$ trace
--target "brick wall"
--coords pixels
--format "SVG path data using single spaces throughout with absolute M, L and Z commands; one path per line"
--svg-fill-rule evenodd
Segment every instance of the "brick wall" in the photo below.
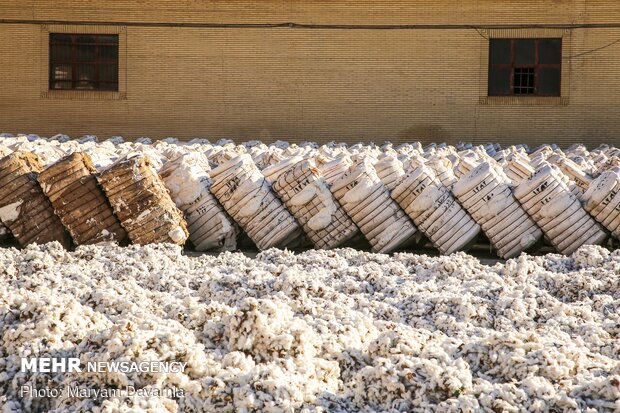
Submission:
M 620 143 L 620 122 L 615 105 L 620 91 L 620 42 L 595 52 L 571 58 L 620 39 L 620 28 L 605 26 L 620 19 L 620 11 L 615 1 L 502 1 L 268 1 L 260 2 L 238 1 L 13 1 L 0 0 L 0 131 L 27 132 L 49 135 L 61 132 L 76 136 L 92 132 L 103 137 L 119 134 L 132 139 L 139 136 L 218 137 L 304 140 L 361 140 L 488 141 L 537 143 L 551 141 L 566 145 L 575 141 Z M 487 36 L 562 36 L 564 40 L 563 99 L 543 102 L 539 100 L 498 101 L 486 99 Z M 119 33 L 121 37 L 121 84 L 119 93 L 74 92 L 54 93 L 47 92 L 47 36 L 50 31 Z M 366 28 L 254 28 L 242 25 L 283 22 L 320 25 L 370 25 Z M 544 25 L 550 28 L 495 28 L 504 25 Z M 409 25 L 403 28 L 375 29 L 371 25 Z M 233 27 L 205 27 L 204 23 L 238 25 Z M 476 31 L 467 25 L 485 26 Z M 576 24 L 600 25 L 579 28 Z M 91 26 L 87 22 L 108 22 Z

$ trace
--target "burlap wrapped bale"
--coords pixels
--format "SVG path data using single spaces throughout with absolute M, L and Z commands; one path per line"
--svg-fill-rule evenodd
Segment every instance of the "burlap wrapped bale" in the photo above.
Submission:
M 330 188 L 335 197 L 371 245 L 373 251 L 385 253 L 394 251 L 412 241 L 417 233 L 417 229 L 401 208 L 391 199 L 389 189 L 382 183 L 373 167 L 368 160 L 363 159 L 336 180 Z
M 33 243 L 41 244 L 53 241 L 58 241 L 66 248 L 70 248 L 71 242 L 70 237 L 64 228 L 59 218 L 54 214 L 54 210 L 50 202 L 37 182 L 37 175 L 42 169 L 37 156 L 31 153 L 16 151 L 0 159 L 0 219 L 8 228 L 21 247 Z
M 162 243 L 166 242 L 184 245 L 188 237 L 185 220 L 182 213 L 175 205 L 163 182 L 154 168 L 148 155 L 140 153 L 131 153 L 120 159 L 102 172 L 99 176 L 99 181 L 117 216 L 132 242 L 138 244 Z
M 491 166 L 486 160 L 464 176 L 453 186 L 452 191 L 460 203 L 480 226 L 501 258 L 510 258 L 519 254 L 536 243 L 543 236 L 542 232 L 534 221 L 525 211 L 514 197 L 510 186 Z
M 239 231 L 237 226 L 220 205 L 210 190 L 212 182 L 209 175 L 210 168 L 208 159 L 204 154 L 196 152 L 182 155 L 166 163 L 159 172 L 177 207 L 184 212 L 189 232 L 189 238 L 197 251 L 216 250 L 236 250 L 236 239 Z
M 112 207 L 97 181 L 95 168 L 88 154 L 81 152 L 75 152 L 48 167 L 37 177 L 43 191 L 50 200 L 55 212 L 71 235 L 76 245 L 91 244 L 109 241 L 122 243 L 127 239 L 127 234 L 114 214 Z
M 514 194 L 525 210 L 536 222 L 552 245 L 562 254 L 570 254 L 583 245 L 590 244 L 599 244 L 606 240 L 607 235 L 600 226 L 584 209 L 579 200 L 565 183 L 565 177 L 561 175 L 558 169 L 543 161 L 540 168 L 529 178 L 523 181 L 514 189 Z
M 7 227 L 0 221 L 0 242 L 4 242 L 8 240 L 10 237 L 10 233 Z M 0 143 L 0 159 L 3 158 L 8 155 L 13 151 L 7 147 L 3 146 Z
M 418 227 L 440 251 L 443 254 L 449 254 L 464 249 L 471 244 L 480 232 L 480 227 L 456 201 L 448 189 L 441 184 L 431 169 L 425 166 L 421 166 L 403 178 L 398 186 L 392 192 L 392 196 L 405 211 Z
M 272 186 L 273 189 L 302 226 L 306 234 L 316 248 L 323 249 L 337 248 L 353 238 L 359 233 L 359 229 L 347 215 L 330 191 L 329 187 L 320 174 L 313 161 L 301 159 L 282 172 Z
M 212 184 L 211 191 L 231 217 L 237 222 L 259 249 L 263 250 L 274 247 L 282 248 L 296 244 L 302 234 L 301 228 L 294 218 L 272 191 L 268 182 L 256 166 L 248 154 L 243 154 L 227 161 L 211 171 Z

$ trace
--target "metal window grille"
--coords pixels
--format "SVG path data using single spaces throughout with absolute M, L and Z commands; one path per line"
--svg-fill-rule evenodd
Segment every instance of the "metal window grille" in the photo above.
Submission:
M 514 95 L 531 95 L 535 93 L 535 72 L 534 68 L 514 68 Z

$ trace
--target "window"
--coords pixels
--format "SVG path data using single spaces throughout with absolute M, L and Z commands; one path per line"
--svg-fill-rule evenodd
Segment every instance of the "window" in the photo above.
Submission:
M 98 35 L 80 34 L 50 33 L 49 42 L 49 90 L 89 90 L 118 91 L 118 35 Z
M 489 46 L 489 61 L 488 96 L 560 96 L 561 87 L 561 59 L 562 39 L 556 38 L 546 38 L 544 39 L 491 39 Z

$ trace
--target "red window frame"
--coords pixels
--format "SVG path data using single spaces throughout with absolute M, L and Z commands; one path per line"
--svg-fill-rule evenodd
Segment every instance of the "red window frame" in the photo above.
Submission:
M 50 33 L 49 42 L 49 90 L 85 90 L 108 91 L 118 91 L 118 58 L 119 36 L 112 34 L 90 34 L 82 33 L 78 34 L 64 33 Z M 85 81 L 77 79 L 78 67 L 82 65 L 90 65 L 94 66 L 94 73 L 93 78 L 88 80 L 88 87 L 81 87 L 80 83 Z M 113 66 L 116 73 L 116 81 L 102 80 L 100 76 L 101 67 L 105 65 L 108 66 Z M 78 47 L 89 46 L 93 48 L 94 59 L 89 60 L 78 60 Z M 69 79 L 64 79 L 57 78 L 54 70 L 57 65 L 71 66 L 71 75 Z M 66 59 L 54 57 L 53 50 L 54 46 L 64 46 L 68 48 L 70 57 Z M 100 55 L 100 47 L 116 47 L 116 58 L 105 58 Z M 79 41 L 80 37 L 92 37 L 94 41 L 90 42 L 86 41 Z M 58 40 L 59 36 L 70 39 L 68 41 Z M 115 37 L 115 41 L 105 41 L 111 37 Z M 70 87 L 62 86 L 63 83 L 70 83 Z
M 561 89 L 562 43 L 562 38 L 555 38 L 551 39 L 547 38 L 528 39 L 524 38 L 515 38 L 511 39 L 490 39 L 493 40 L 510 40 L 510 64 L 492 64 L 489 58 L 489 74 L 492 68 L 510 68 L 510 94 L 504 95 L 489 95 L 492 96 L 539 96 L 556 97 L 561 96 Z M 539 68 L 549 68 L 558 69 L 560 73 L 558 92 L 557 94 L 542 94 L 538 92 L 538 78 Z M 534 68 L 534 94 L 517 94 L 514 92 L 515 88 L 514 82 L 515 68 Z M 539 45 L 542 40 L 560 40 L 560 63 L 556 64 L 541 64 L 539 61 Z M 520 40 L 535 40 L 535 60 L 534 64 L 515 64 L 515 43 Z

